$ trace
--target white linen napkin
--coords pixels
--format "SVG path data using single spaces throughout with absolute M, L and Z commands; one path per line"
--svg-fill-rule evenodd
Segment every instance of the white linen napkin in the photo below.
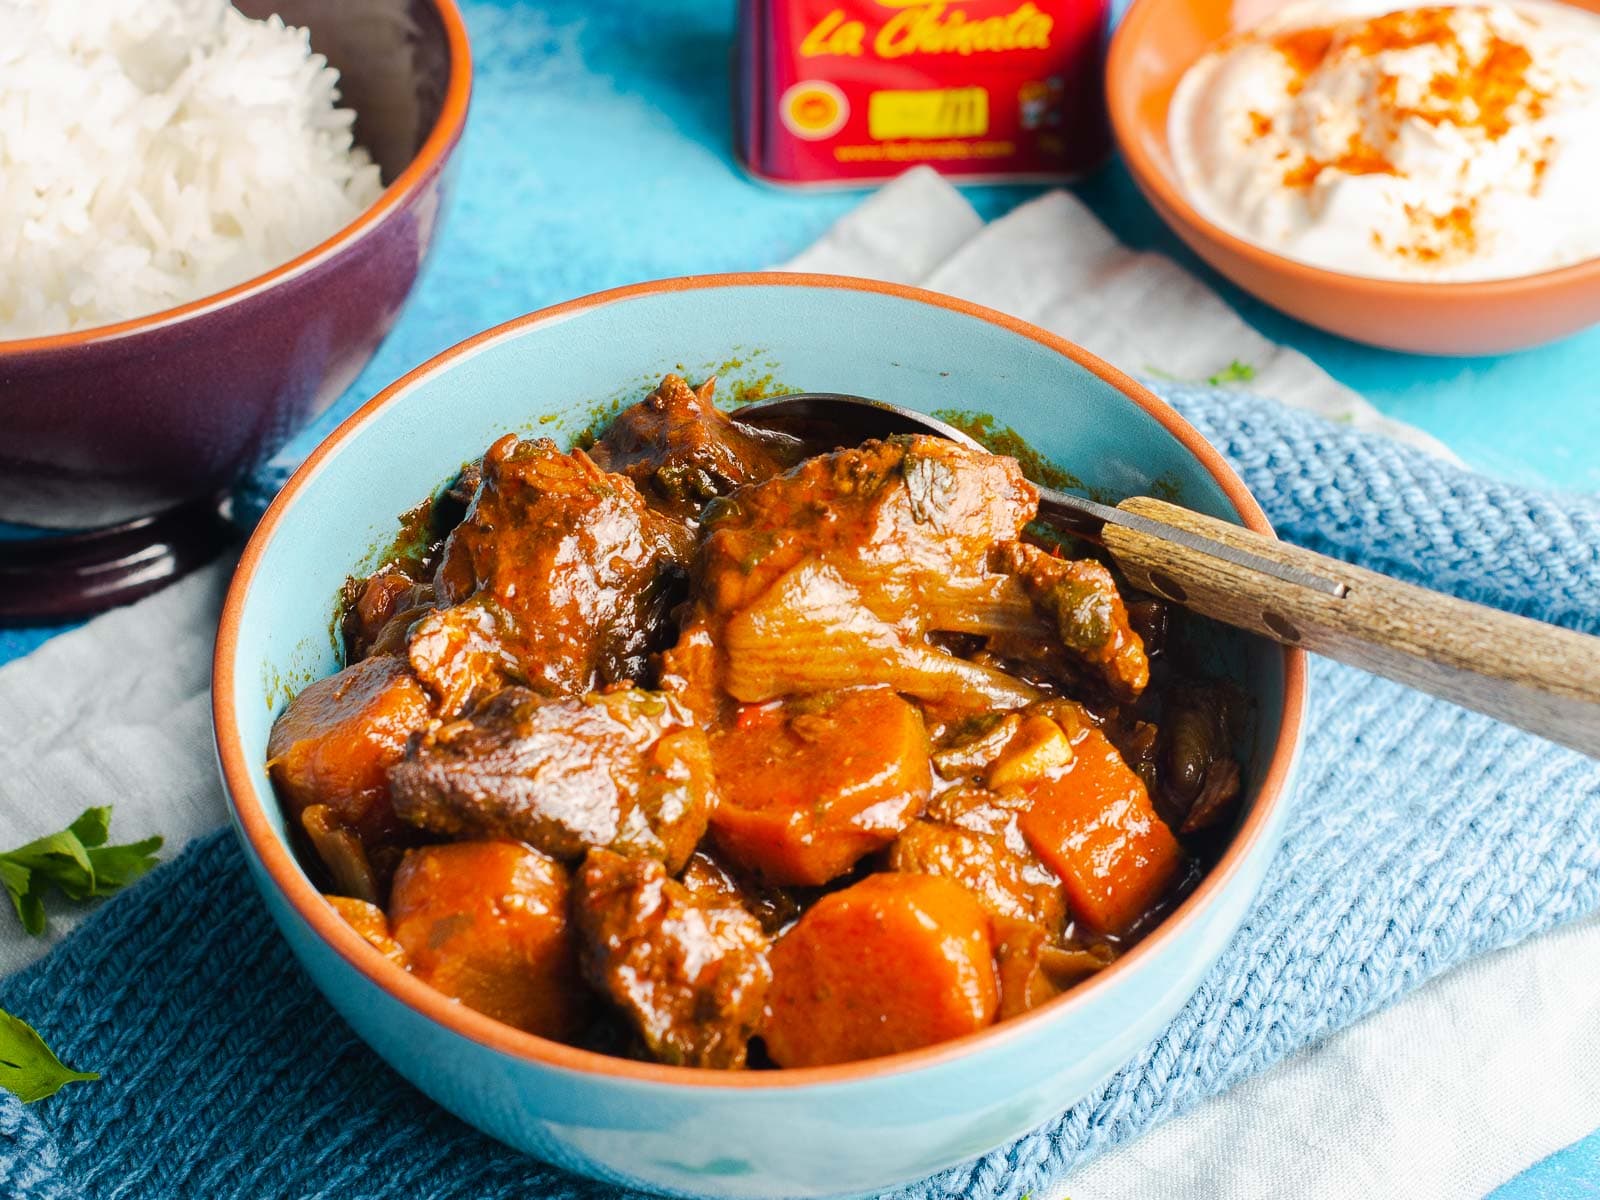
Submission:
M 1384 1011 L 1079 1170 L 1063 1190 L 1075 1200 L 1202 1200 L 1229 1198 L 1394 1196 L 1432 1200 L 1472 1199 L 1600 1124 L 1600 997 L 1590 985 L 1600 973 L 1600 921 L 1587 921 L 1461 967 Z M 1253 388 L 1303 407 L 1444 452 L 1428 435 L 1389 420 L 1298 353 L 1263 339 L 1197 280 L 1167 260 L 1126 250 L 1072 196 L 1054 192 L 985 227 L 956 191 L 932 173 L 918 169 L 872 197 L 787 267 L 891 279 L 951 292 L 1040 323 L 1137 374 L 1201 380 L 1237 361 L 1255 368 Z M 225 811 L 213 761 L 208 692 L 212 635 L 231 564 L 218 564 L 135 606 L 107 614 L 0 671 L 0 825 L 7 847 L 63 827 L 87 806 L 114 803 L 113 837 L 117 842 L 162 832 L 169 857 L 191 838 L 225 823 Z M 74 922 L 56 906 L 49 939 L 28 939 L 15 923 L 0 917 L 0 975 L 43 954 Z
M 202 569 L 162 592 L 54 638 L 26 657 L 0 669 L 0 849 L 8 849 L 64 828 L 87 807 L 113 805 L 110 841 L 122 844 L 158 834 L 166 839 L 161 858 L 172 858 L 184 844 L 226 822 L 210 720 L 211 655 L 222 601 L 233 566 L 231 558 Z M 11 915 L 0 910 L 0 976 L 40 958 L 76 924 L 83 910 L 47 900 L 49 923 L 45 938 L 29 938 Z

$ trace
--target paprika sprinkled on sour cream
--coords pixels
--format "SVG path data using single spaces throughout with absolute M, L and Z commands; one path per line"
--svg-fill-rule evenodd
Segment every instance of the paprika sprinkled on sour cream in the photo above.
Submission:
M 1238 236 L 1290 258 L 1337 271 L 1385 279 L 1458 282 L 1514 277 L 1569 265 L 1600 254 L 1600 16 L 1548 0 L 1393 9 L 1364 0 L 1287 4 L 1264 24 L 1227 40 L 1186 71 L 1173 97 L 1168 139 L 1182 187 L 1203 215 Z

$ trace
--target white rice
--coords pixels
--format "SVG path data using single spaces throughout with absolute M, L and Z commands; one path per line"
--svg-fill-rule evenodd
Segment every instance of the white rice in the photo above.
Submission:
M 0 225 L 0 341 L 105 325 L 213 294 L 276 267 L 329 237 L 358 216 L 382 191 L 378 169 L 352 139 L 353 112 L 338 107 L 337 72 L 310 50 L 308 33 L 277 20 L 250 21 L 225 0 L 0 0 Z

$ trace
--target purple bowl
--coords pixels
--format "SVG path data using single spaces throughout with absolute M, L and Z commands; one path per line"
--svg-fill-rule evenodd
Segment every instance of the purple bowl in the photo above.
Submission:
M 465 123 L 472 75 L 466 30 L 453 0 L 236 0 L 249 16 L 277 15 L 310 29 L 313 47 L 341 71 L 342 102 L 357 112 L 356 135 L 380 166 L 389 185 L 375 204 L 335 236 L 274 270 L 219 294 L 115 325 L 20 341 L 0 341 L 0 521 L 58 529 L 161 528 L 160 514 L 177 508 L 191 513 L 251 469 L 336 398 L 357 377 L 397 318 L 431 244 L 451 180 L 448 164 Z M 0 604 L 0 617 L 65 613 L 132 598 L 127 588 L 102 588 L 94 598 L 60 579 L 41 584 L 57 601 L 33 614 Z M 49 557 L 38 543 L 27 543 L 35 561 Z M 86 554 L 82 537 L 71 541 L 79 560 Z

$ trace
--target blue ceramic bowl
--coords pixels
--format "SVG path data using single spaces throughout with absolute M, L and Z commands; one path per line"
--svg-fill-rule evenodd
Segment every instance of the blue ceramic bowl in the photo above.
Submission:
M 513 321 L 446 352 L 390 387 L 342 425 L 287 484 L 249 543 L 228 596 L 215 654 L 215 731 L 235 825 L 265 902 L 302 964 L 333 1005 L 381 1056 L 445 1108 L 507 1143 L 572 1170 L 622 1184 L 693 1195 L 771 1199 L 860 1194 L 922 1176 L 1001 1144 L 1090 1093 L 1158 1033 L 1195 989 L 1245 915 L 1280 837 L 1304 708 L 1304 653 L 1221 632 L 1212 648 L 1258 702 L 1244 811 L 1230 847 L 1203 884 L 1136 949 L 1090 981 L 1022 1018 L 922 1051 L 832 1068 L 726 1074 L 613 1059 L 522 1033 L 452 1002 L 384 959 L 338 919 L 294 860 L 264 767 L 270 725 L 290 690 L 340 667 L 329 618 L 341 584 L 395 534 L 396 515 L 412 507 L 504 432 L 524 431 L 571 439 L 614 408 L 642 397 L 664 372 L 723 376 L 723 393 L 765 385 L 866 394 L 919 409 L 985 410 L 1097 492 L 1128 496 L 1160 485 L 1197 510 L 1267 531 L 1262 512 L 1218 454 L 1161 401 L 1100 361 L 1043 331 L 985 309 L 914 289 L 833 277 L 772 274 L 679 279 L 607 292 Z

